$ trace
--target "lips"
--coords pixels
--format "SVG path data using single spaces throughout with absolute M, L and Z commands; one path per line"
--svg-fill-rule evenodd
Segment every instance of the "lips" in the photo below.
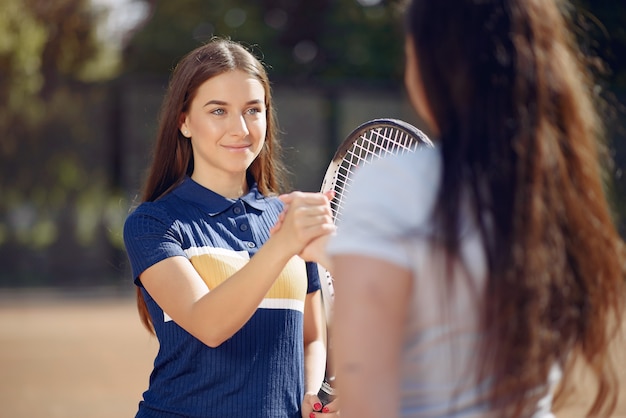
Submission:
M 242 150 L 249 149 L 251 146 L 251 144 L 235 144 L 231 145 L 224 145 L 224 148 L 232 150 Z

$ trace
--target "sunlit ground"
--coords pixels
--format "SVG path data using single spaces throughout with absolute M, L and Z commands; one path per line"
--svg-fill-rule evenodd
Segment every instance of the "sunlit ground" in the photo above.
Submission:
M 141 394 L 146 387 L 151 366 L 158 344 L 140 325 L 131 297 L 116 298 L 60 298 L 38 294 L 33 296 L 0 299 L 0 407 L 0 417 L 15 418 L 117 418 L 134 416 Z
M 153 358 L 158 348 L 157 342 L 140 325 L 131 295 L 111 296 L 106 291 L 93 293 L 82 297 L 69 297 L 47 292 L 20 293 L 0 291 L 0 417 L 13 418 L 117 418 L 134 416 L 137 404 L 147 384 Z M 588 403 L 591 393 L 589 381 L 581 373 L 577 378 L 578 387 L 568 403 L 558 414 L 558 418 L 579 418 L 584 416 L 584 408 Z M 622 339 L 616 349 L 616 353 L 622 353 L 617 366 L 623 382 L 622 396 L 614 417 L 626 417 L 626 340 Z

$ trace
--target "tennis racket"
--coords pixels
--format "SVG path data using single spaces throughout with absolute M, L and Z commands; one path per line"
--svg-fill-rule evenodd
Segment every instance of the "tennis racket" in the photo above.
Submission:
M 336 151 L 326 171 L 321 188 L 322 192 L 333 190 L 335 194 L 330 204 L 334 223 L 338 222 L 342 217 L 344 200 L 348 196 L 354 173 L 358 168 L 375 160 L 389 156 L 414 152 L 418 146 L 432 146 L 431 140 L 421 131 L 409 123 L 396 119 L 375 119 L 364 123 L 350 133 Z M 320 277 L 327 324 L 332 320 L 332 304 L 334 296 L 332 277 L 330 273 L 320 266 Z
M 421 131 L 409 123 L 396 119 L 375 119 L 364 123 L 351 132 L 338 148 L 327 169 L 321 187 L 322 192 L 333 190 L 335 195 L 330 203 L 334 224 L 342 218 L 344 200 L 349 195 L 354 173 L 358 168 L 375 160 L 389 156 L 414 152 L 420 146 L 433 146 L 431 140 Z M 330 324 L 332 319 L 332 307 L 334 296 L 332 275 L 318 263 L 327 328 Z M 318 396 L 324 404 L 331 400 L 334 396 L 332 385 L 333 374 L 327 370 L 326 379 Z M 329 341 L 329 351 L 331 346 Z

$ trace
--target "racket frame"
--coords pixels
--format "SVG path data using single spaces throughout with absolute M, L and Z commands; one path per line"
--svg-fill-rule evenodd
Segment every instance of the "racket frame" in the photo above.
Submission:
M 370 120 L 360 125 L 352 131 L 338 147 L 327 168 L 322 183 L 321 192 L 335 190 L 336 194 L 331 203 L 333 222 L 337 223 L 339 209 L 345 196 L 344 192 L 349 188 L 352 170 L 342 176 L 342 191 L 336 190 L 340 172 L 346 159 L 357 141 L 368 141 L 366 134 L 371 133 L 378 133 L 377 139 L 382 139 L 383 144 L 376 144 L 373 151 L 369 148 L 359 150 L 373 158 L 364 158 L 360 155 L 351 154 L 351 158 L 355 158 L 363 164 L 367 164 L 386 156 L 414 152 L 421 145 L 432 147 L 433 143 L 421 130 L 409 123 L 402 120 L 391 118 L 380 118 Z M 318 264 L 324 308 L 327 327 L 332 320 L 332 303 L 334 296 L 332 277 L 324 267 Z M 395 134 L 393 138 L 386 137 L 380 131 L 394 129 Z M 394 144 L 395 148 L 388 149 L 387 144 Z M 398 142 L 398 136 L 401 136 L 402 140 Z

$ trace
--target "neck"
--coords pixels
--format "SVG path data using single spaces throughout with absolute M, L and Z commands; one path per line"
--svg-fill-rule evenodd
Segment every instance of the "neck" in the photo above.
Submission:
M 246 177 L 244 172 L 243 177 L 223 179 L 202 177 L 195 172 L 190 176 L 194 181 L 201 185 L 226 198 L 231 199 L 237 199 L 248 193 L 249 189 Z

